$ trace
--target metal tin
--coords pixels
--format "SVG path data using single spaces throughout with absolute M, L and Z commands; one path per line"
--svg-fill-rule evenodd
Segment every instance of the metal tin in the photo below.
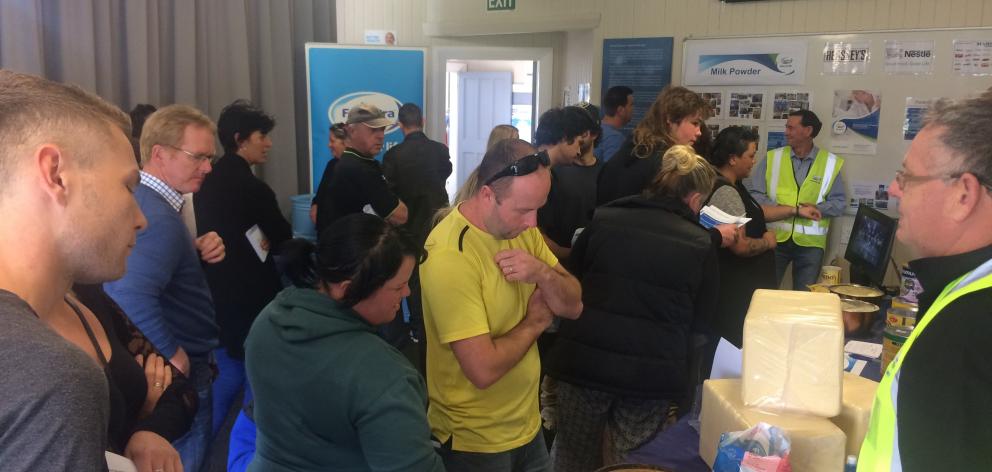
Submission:
M 903 264 L 901 271 L 901 283 L 900 298 L 901 298 L 910 303 L 918 303 L 918 296 L 922 291 L 922 287 L 914 271 L 909 268 L 908 264 Z
M 881 371 L 884 376 L 888 366 L 898 353 L 904 343 L 912 332 L 912 328 L 901 326 L 887 326 L 884 331 L 882 340 L 883 348 L 881 364 Z
M 908 308 L 896 307 L 894 306 L 887 311 L 886 322 L 887 326 L 915 327 L 918 314 L 918 309 L 914 307 Z

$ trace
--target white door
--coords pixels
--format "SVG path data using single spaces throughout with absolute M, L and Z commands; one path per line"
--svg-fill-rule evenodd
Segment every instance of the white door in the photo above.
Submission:
M 461 187 L 468 175 L 478 166 L 484 155 L 489 134 L 495 125 L 511 123 L 512 91 L 512 71 L 503 72 L 464 72 L 458 73 L 457 121 L 456 126 L 457 138 L 456 187 Z

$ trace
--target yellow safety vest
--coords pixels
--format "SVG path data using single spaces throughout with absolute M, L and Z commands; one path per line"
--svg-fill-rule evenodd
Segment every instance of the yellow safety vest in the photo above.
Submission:
M 898 434 L 897 412 L 895 407 L 899 385 L 899 375 L 902 363 L 917 338 L 919 338 L 930 323 L 945 307 L 960 297 L 976 291 L 992 288 L 992 261 L 988 261 L 977 269 L 947 285 L 912 332 L 897 354 L 889 364 L 876 392 L 869 427 L 860 451 L 857 470 L 861 472 L 887 472 L 895 470 L 902 470 L 902 466 L 897 442 Z
M 767 153 L 766 184 L 769 199 L 779 204 L 794 207 L 804 203 L 818 204 L 824 201 L 844 162 L 841 158 L 823 149 L 818 152 L 806 178 L 801 187 L 797 185 L 791 160 L 791 147 L 787 146 L 771 150 Z M 816 221 L 796 216 L 767 224 L 775 232 L 777 241 L 781 243 L 793 239 L 798 246 L 826 248 L 830 217 Z

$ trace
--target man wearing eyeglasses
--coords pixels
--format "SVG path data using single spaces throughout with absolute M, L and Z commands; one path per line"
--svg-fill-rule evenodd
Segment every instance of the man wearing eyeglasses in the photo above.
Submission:
M 922 129 L 911 144 L 901 167 L 890 187 L 891 196 L 900 200 L 897 238 L 922 257 L 909 263 L 924 289 L 919 298 L 920 320 L 884 374 L 875 398 L 869 430 L 861 448 L 858 471 L 992 470 L 992 456 L 988 448 L 992 441 L 992 408 L 988 400 L 992 387 L 992 342 L 992 226 L 992 143 L 984 132 L 992 128 L 992 87 L 983 96 L 951 105 L 940 103 L 933 108 Z
M 430 398 L 428 420 L 447 471 L 473 471 L 550 470 L 550 462 L 541 429 L 538 401 L 540 362 L 535 342 L 556 315 L 574 319 L 582 313 L 581 290 L 578 281 L 562 268 L 536 228 L 537 210 L 545 203 L 550 185 L 549 159 L 546 153 L 536 153 L 532 146 L 521 140 L 502 140 L 487 151 L 477 170 L 481 185 L 477 192 L 451 211 L 431 232 L 425 246 L 429 256 L 420 269 L 427 340 L 427 381 Z
M 206 459 L 211 438 L 213 360 L 211 354 L 219 345 L 214 309 L 209 289 L 200 261 L 215 263 L 223 260 L 225 253 L 223 242 L 214 231 L 194 240 L 182 220 L 183 194 L 197 192 L 210 170 L 215 153 L 216 127 L 210 119 L 194 108 L 182 105 L 171 105 L 154 112 L 145 123 L 140 140 L 142 168 L 140 185 L 135 189 L 135 198 L 148 220 L 148 228 L 138 233 L 135 246 L 127 261 L 127 272 L 121 280 L 105 284 L 105 289 L 135 324 L 170 361 L 188 377 L 197 390 L 199 407 L 189 432 L 174 443 L 186 471 L 197 472 Z

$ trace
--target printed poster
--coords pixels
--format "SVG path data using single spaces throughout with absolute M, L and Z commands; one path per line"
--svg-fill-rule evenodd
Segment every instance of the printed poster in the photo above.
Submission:
M 684 43 L 683 85 L 690 86 L 721 85 L 768 85 L 803 84 L 805 79 L 807 48 L 805 40 L 782 39 L 709 39 L 705 40 L 689 40 Z
M 906 108 L 903 127 L 903 140 L 910 141 L 915 138 L 923 126 L 923 121 L 927 111 L 935 101 L 935 99 L 924 99 L 907 97 L 906 102 Z
M 885 63 L 884 68 L 886 73 L 894 75 L 902 74 L 917 75 L 932 75 L 935 52 L 935 44 L 934 40 L 919 41 L 885 40 Z
M 763 99 L 764 93 L 760 92 L 731 92 L 728 107 L 728 118 L 761 120 L 762 118 Z
M 954 40 L 953 45 L 953 72 L 959 75 L 974 76 L 983 76 L 992 75 L 992 40 Z
M 824 48 L 822 61 L 823 65 L 823 75 L 866 75 L 870 57 L 870 43 L 866 41 L 856 42 L 834 41 L 828 41 Z
M 832 143 L 831 150 L 839 154 L 865 154 L 872 155 L 876 154 L 881 101 L 880 93 L 868 90 L 836 90 L 834 96 L 831 130 Z
M 851 184 L 852 191 L 846 213 L 851 214 L 856 214 L 860 205 L 866 205 L 871 208 L 885 212 L 891 212 L 897 209 L 898 205 L 898 200 L 890 197 L 888 190 L 889 182 L 871 181 L 852 181 Z
M 418 48 L 351 46 L 340 46 L 333 44 L 307 43 L 306 50 L 308 107 L 310 134 L 310 165 L 312 190 L 316 190 L 331 155 L 327 145 L 330 124 L 346 121 L 349 108 L 362 103 L 372 104 L 384 111 L 387 117 L 395 121 L 402 103 L 416 103 L 423 109 L 425 98 L 425 49 Z M 375 159 L 381 160 L 383 153 L 403 140 L 404 135 L 396 124 L 386 127 L 383 148 Z M 368 74 L 369 70 L 392 70 L 389 74 Z
M 780 127 L 770 127 L 766 135 L 766 145 L 768 150 L 779 148 L 787 145 L 784 128 Z
M 674 43 L 673 37 L 648 37 L 637 38 L 603 39 L 603 50 L 601 96 L 605 96 L 610 87 L 621 85 L 630 87 L 634 92 L 633 119 L 622 129 L 628 135 L 642 119 L 661 90 L 672 81 L 672 58 Z
M 773 101 L 773 110 L 771 118 L 775 120 L 787 120 L 789 113 L 801 110 L 810 110 L 811 97 L 809 92 L 785 91 L 774 92 Z

